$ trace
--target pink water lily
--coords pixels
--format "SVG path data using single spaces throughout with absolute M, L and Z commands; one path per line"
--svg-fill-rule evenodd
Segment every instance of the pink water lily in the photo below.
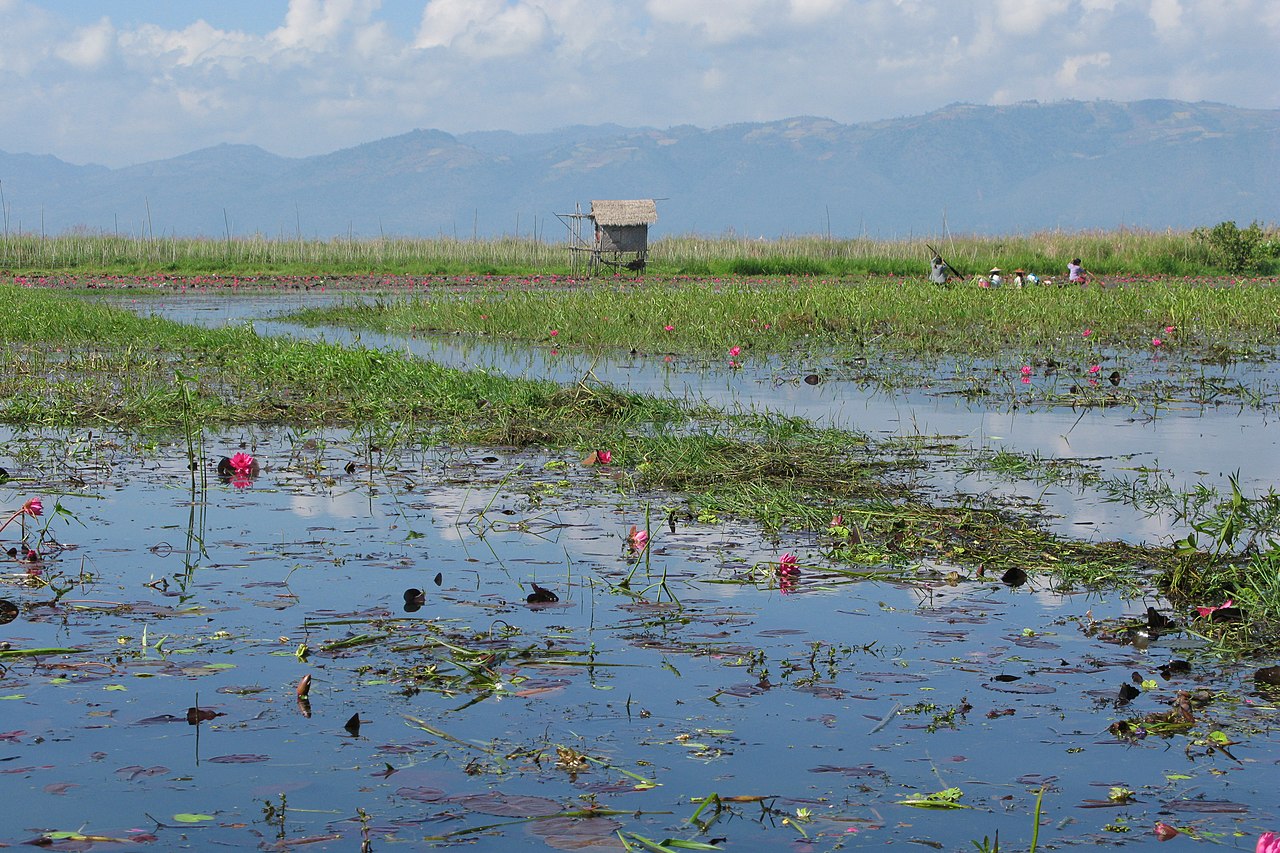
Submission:
M 1082 336 L 1087 338 L 1092 335 L 1092 328 L 1087 328 L 1082 332 Z
M 255 459 L 252 455 L 242 452 L 236 452 L 228 461 L 230 466 L 235 473 L 240 476 L 247 476 L 253 473 L 256 463 Z
M 1258 839 L 1255 853 L 1280 853 L 1280 835 L 1274 832 L 1269 831 L 1261 834 Z
M 1100 372 L 1102 366 L 1095 364 L 1089 367 L 1089 373 L 1094 374 Z
M 1166 841 L 1171 839 L 1179 834 L 1178 830 L 1169 824 L 1162 822 L 1157 822 L 1154 827 L 1154 833 L 1159 841 Z
M 627 539 L 627 544 L 630 550 L 634 553 L 641 553 L 646 549 L 649 543 L 649 534 L 647 531 L 638 529 L 633 525 L 630 530 Z
M 739 346 L 734 346 L 729 349 L 729 354 L 731 357 L 735 358 L 740 355 L 741 349 Z
M 558 329 L 554 329 L 549 332 L 549 333 L 551 337 L 555 337 L 559 335 L 559 331 Z
M 842 514 L 837 514 L 833 516 L 829 526 L 832 528 L 843 527 L 844 518 Z
M 596 461 L 602 465 L 608 465 L 611 461 L 612 458 L 611 451 L 605 450 L 598 450 L 596 453 Z
M 668 324 L 663 327 L 665 331 L 669 332 L 674 330 L 674 325 Z
M 780 559 L 777 571 L 780 576 L 785 577 L 794 577 L 800 575 L 800 570 L 798 566 L 798 559 L 794 554 L 788 553 L 784 553 Z
M 1176 327 L 1172 325 L 1164 327 L 1164 331 L 1167 335 L 1172 334 L 1176 331 Z
M 1215 606 L 1198 606 L 1195 608 L 1199 617 L 1205 618 L 1210 616 L 1215 612 L 1234 606 L 1234 599 L 1227 599 L 1223 604 Z
M 34 497 L 27 500 L 23 505 L 20 511 L 23 514 L 35 517 L 41 516 L 43 512 L 43 505 L 40 497 Z
M 1154 347 L 1158 347 L 1162 345 L 1163 341 L 1158 337 L 1153 337 L 1151 342 Z
M 1030 365 L 1025 365 L 1021 367 L 1020 371 L 1023 376 L 1029 376 L 1033 373 L 1033 369 Z

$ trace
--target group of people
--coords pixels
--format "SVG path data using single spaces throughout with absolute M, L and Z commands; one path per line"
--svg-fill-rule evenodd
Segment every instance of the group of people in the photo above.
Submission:
M 967 279 L 935 252 L 933 256 L 929 277 L 932 282 L 939 284 L 945 284 L 954 279 Z M 1038 284 L 1053 285 L 1052 279 L 1043 279 L 1020 268 L 1012 271 L 1012 285 L 1017 288 Z M 1089 274 L 1083 267 L 1080 258 L 1073 258 L 1067 266 L 1067 280 L 1068 284 L 1085 285 L 1089 280 Z M 977 282 L 980 287 L 1000 287 L 1004 284 L 1003 270 L 995 266 L 984 276 L 979 276 Z

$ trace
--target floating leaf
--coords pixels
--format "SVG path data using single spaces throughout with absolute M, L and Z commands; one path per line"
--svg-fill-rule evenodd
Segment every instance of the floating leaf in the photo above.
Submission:
M 395 796 L 412 801 L 424 803 L 430 803 L 435 802 L 443 798 L 446 794 L 443 790 L 427 787 L 411 787 L 406 786 L 400 788 L 395 791 Z
M 270 760 L 270 756 L 259 754 L 229 754 L 208 759 L 209 763 L 232 764 L 242 764 L 266 762 Z
M 953 787 L 922 796 L 912 796 L 896 801 L 900 804 L 919 808 L 934 809 L 965 809 L 973 807 L 958 802 L 962 794 L 961 789 Z
M 214 816 L 196 813 L 179 813 L 173 815 L 173 819 L 181 823 L 197 823 L 205 821 L 213 821 Z
M 562 810 L 560 805 L 555 801 L 544 797 L 520 795 L 507 795 L 496 791 L 479 794 L 472 794 L 450 797 L 447 802 L 456 803 L 470 811 L 489 815 L 507 817 L 536 817 L 556 814 Z

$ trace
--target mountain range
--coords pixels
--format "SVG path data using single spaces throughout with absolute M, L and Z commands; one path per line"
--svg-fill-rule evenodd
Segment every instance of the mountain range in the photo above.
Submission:
M 955 104 L 924 115 L 848 125 L 815 116 L 708 128 L 581 125 L 544 133 L 414 131 L 322 155 L 290 158 L 250 145 L 221 144 L 176 157 L 119 168 L 69 164 L 51 156 L 0 152 L 0 184 L 6 233 L 120 233 L 128 235 L 293 238 L 449 236 L 463 238 L 515 235 L 562 241 L 567 231 L 553 214 L 587 210 L 592 199 L 657 198 L 659 219 L 651 233 L 756 236 L 823 234 L 888 238 L 938 234 L 991 234 L 1099 228 L 1182 229 L 1229 220 L 1274 224 L 1280 216 L 1280 110 L 1252 110 L 1214 103 L 1148 100 L 1035 103 L 993 106 Z

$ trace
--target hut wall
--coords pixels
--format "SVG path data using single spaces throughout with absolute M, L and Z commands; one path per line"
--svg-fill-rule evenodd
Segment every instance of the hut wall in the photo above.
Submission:
M 647 225 L 600 225 L 600 250 L 608 252 L 647 252 Z

